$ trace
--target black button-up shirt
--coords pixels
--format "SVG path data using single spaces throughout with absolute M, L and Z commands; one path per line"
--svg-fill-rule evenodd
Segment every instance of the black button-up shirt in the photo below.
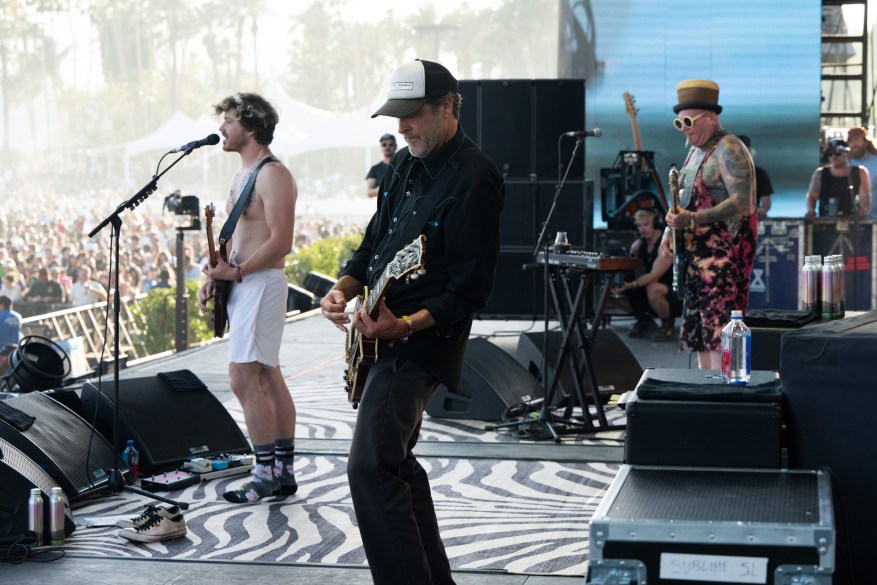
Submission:
M 458 128 L 457 133 L 446 145 L 422 159 L 412 156 L 407 147 L 397 152 L 379 187 L 378 208 L 367 227 L 362 244 L 342 272 L 372 287 L 396 253 L 420 234 L 425 235 L 424 274 L 415 280 L 394 281 L 386 287 L 386 305 L 397 316 L 412 314 L 423 308 L 428 309 L 437 326 L 413 335 L 407 343 L 380 342 L 377 357 L 401 356 L 413 359 L 451 389 L 458 388 L 465 349 L 474 313 L 487 304 L 493 284 L 499 251 L 500 216 L 505 193 L 503 181 L 493 162 Z M 427 193 L 436 204 L 427 209 L 422 204 Z M 430 192 L 432 186 L 442 190 L 436 199 Z M 418 222 L 424 224 L 421 229 L 412 231 Z

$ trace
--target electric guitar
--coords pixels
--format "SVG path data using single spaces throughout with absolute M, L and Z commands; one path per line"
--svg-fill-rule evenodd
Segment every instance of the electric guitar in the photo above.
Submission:
M 421 235 L 397 253 L 394 259 L 390 261 L 380 278 L 371 290 L 365 289 L 363 295 L 358 296 L 355 310 L 359 311 L 364 304 L 369 315 L 374 316 L 378 302 L 382 299 L 391 283 L 402 278 L 416 279 L 425 272 L 423 255 L 425 243 L 425 236 Z M 347 365 L 344 376 L 345 386 L 349 401 L 355 410 L 360 401 L 369 369 L 377 360 L 378 340 L 367 337 L 351 326 L 346 338 L 345 357 Z
M 672 228 L 673 246 L 674 257 L 672 286 L 679 299 L 683 299 L 684 295 L 685 275 L 686 268 L 685 257 L 685 250 L 684 229 Z M 671 165 L 669 176 L 669 188 L 671 193 L 673 214 L 678 214 L 680 209 L 679 202 L 679 174 L 675 165 Z
M 637 109 L 635 105 L 635 99 L 633 95 L 625 91 L 623 95 L 625 102 L 626 111 L 630 119 L 635 151 L 642 151 L 642 144 L 637 119 Z M 665 210 L 668 208 L 668 202 L 661 182 L 658 177 L 655 169 L 650 167 L 644 155 L 641 159 L 641 168 L 643 173 L 649 173 L 663 204 Z
M 231 282 L 224 280 L 213 280 L 213 306 L 214 336 L 220 338 L 224 337 L 227 324 L 227 302 L 230 294 Z M 205 221 L 209 252 L 209 260 L 212 268 L 219 264 L 213 236 L 212 223 L 215 213 L 215 205 L 211 203 L 205 207 Z M 221 258 L 227 262 L 227 254 L 225 245 L 221 243 L 219 253 Z

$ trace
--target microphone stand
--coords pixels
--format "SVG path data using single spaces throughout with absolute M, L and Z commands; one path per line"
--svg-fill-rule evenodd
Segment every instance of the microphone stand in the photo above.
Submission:
M 188 149 L 163 171 L 153 176 L 149 182 L 130 198 L 122 203 L 106 218 L 88 233 L 91 239 L 108 224 L 112 225 L 111 239 L 115 239 L 113 250 L 113 259 L 115 266 L 113 304 L 114 324 L 113 365 L 114 402 L 113 423 L 113 469 L 109 472 L 108 485 L 113 493 L 125 490 L 171 504 L 185 510 L 189 508 L 189 503 L 180 502 L 128 485 L 119 469 L 119 420 L 120 416 L 119 395 L 120 325 L 121 303 L 119 288 L 120 258 L 120 245 L 122 221 L 120 214 L 126 209 L 133 211 L 156 190 L 158 180 L 194 149 Z
M 556 188 L 551 206 L 538 237 L 533 252 L 534 259 L 538 262 L 540 250 L 544 255 L 543 261 L 544 269 L 544 332 L 540 371 L 542 380 L 545 385 L 545 394 L 538 419 L 514 421 L 492 425 L 485 426 L 485 430 L 496 430 L 510 428 L 522 428 L 538 424 L 542 425 L 551 436 L 555 443 L 560 443 L 559 433 L 553 426 L 553 416 L 551 412 L 551 406 L 554 396 L 554 391 L 558 385 L 560 371 L 559 367 L 555 369 L 553 382 L 548 386 L 549 312 L 549 281 L 551 277 L 549 266 L 549 243 L 545 238 L 551 219 L 555 212 L 561 191 L 564 185 L 578 150 L 583 141 L 584 136 L 578 136 L 565 171 Z M 576 421 L 564 420 L 559 422 L 569 425 Z M 582 409 L 588 409 L 582 398 Z M 589 361 L 587 355 L 588 349 L 584 347 L 586 353 L 585 358 Z M 562 315 L 558 313 L 558 319 L 562 319 Z M 558 356 L 558 364 L 562 361 Z

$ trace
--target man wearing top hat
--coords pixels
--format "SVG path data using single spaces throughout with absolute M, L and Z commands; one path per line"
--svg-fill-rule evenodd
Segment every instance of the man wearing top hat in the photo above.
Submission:
M 441 383 L 453 390 L 459 388 L 463 359 L 474 313 L 488 303 L 498 258 L 500 218 L 504 196 L 504 182 L 494 165 L 464 133 L 459 124 L 461 101 L 456 78 L 441 64 L 419 60 L 401 66 L 391 76 L 386 103 L 374 114 L 398 118 L 398 131 L 409 145 L 395 154 L 379 187 L 376 212 L 369 223 L 361 245 L 332 289 L 321 301 L 322 314 L 342 332 L 350 325 L 367 338 L 378 341 L 376 362 L 368 369 L 357 417 L 347 469 L 354 510 L 374 582 L 383 585 L 445 585 L 454 583 L 436 518 L 427 473 L 413 454 L 425 409 Z M 348 302 L 367 288 L 381 290 L 382 274 L 398 252 L 420 236 L 425 237 L 423 260 L 425 272 L 415 280 L 392 280 L 370 314 L 365 305 L 350 318 L 345 312 Z
M 723 107 L 718 104 L 719 85 L 709 80 L 692 79 L 680 82 L 677 87 L 678 104 L 672 109 L 678 116 L 673 123 L 684 135 L 690 148 L 679 175 L 680 207 L 678 214 L 671 209 L 666 216 L 667 228 L 660 247 L 665 255 L 671 254 L 672 228 L 682 231 L 685 244 L 685 270 L 684 303 L 680 336 L 681 345 L 698 354 L 699 368 L 720 370 L 721 329 L 730 319 L 732 309 L 747 309 L 750 277 L 754 260 L 757 221 L 754 165 L 748 150 L 738 137 L 727 133 L 718 119 Z

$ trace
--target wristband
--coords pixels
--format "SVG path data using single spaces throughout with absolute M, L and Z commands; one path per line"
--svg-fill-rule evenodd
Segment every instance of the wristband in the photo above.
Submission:
M 696 222 L 694 213 L 692 213 L 690 217 L 690 228 L 693 232 L 695 230 L 697 225 Z
M 238 283 L 242 283 L 243 279 L 242 270 L 240 264 L 236 265 L 237 273 L 236 282 Z
M 404 314 L 401 318 L 405 325 L 406 330 L 402 337 L 398 339 L 402 343 L 407 343 L 409 339 L 413 333 L 413 323 L 410 317 Z

